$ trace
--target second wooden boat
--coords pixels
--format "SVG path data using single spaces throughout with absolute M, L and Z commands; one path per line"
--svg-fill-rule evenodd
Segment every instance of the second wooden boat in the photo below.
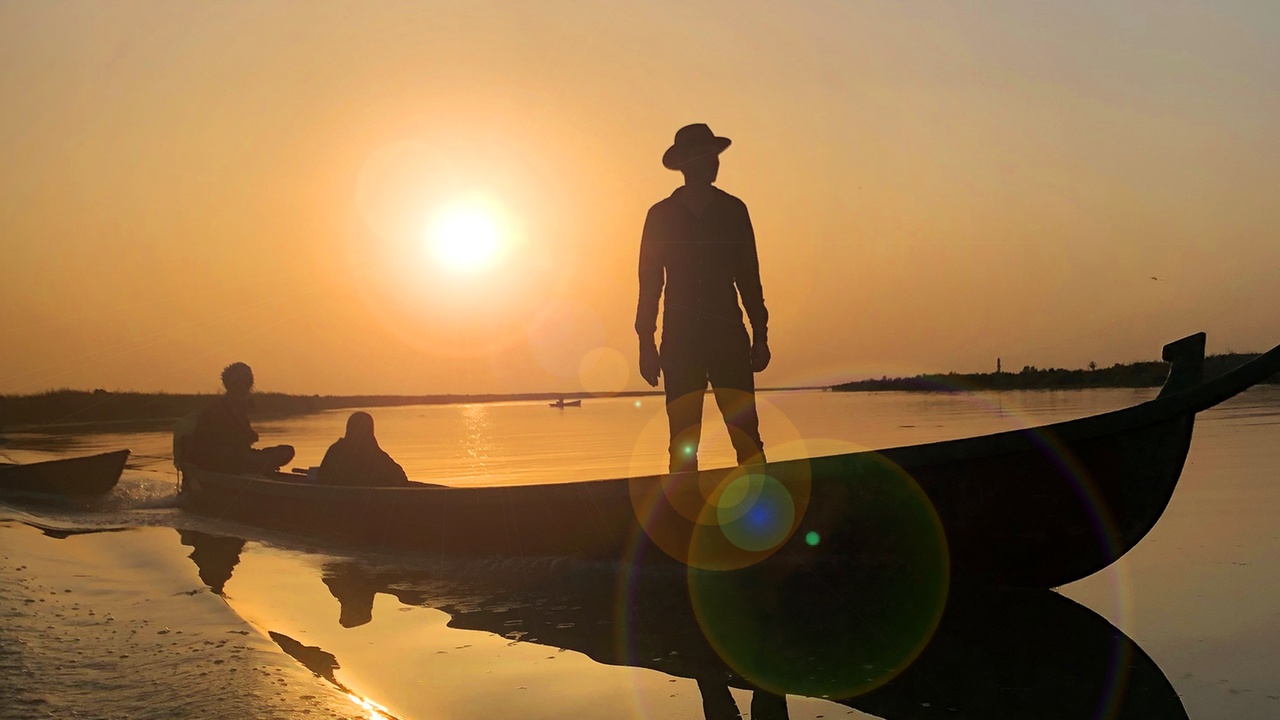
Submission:
M 25 464 L 0 464 L 0 490 L 67 496 L 87 496 L 103 494 L 111 490 L 118 482 L 130 453 L 128 449 L 90 456 L 55 460 Z

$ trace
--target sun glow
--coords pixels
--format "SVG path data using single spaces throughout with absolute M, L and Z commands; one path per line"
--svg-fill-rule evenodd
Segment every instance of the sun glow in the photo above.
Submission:
M 470 200 L 445 207 L 433 217 L 428 229 L 428 238 L 431 255 L 444 266 L 452 270 L 466 272 L 482 269 L 495 263 L 501 256 L 506 238 L 506 232 L 500 211 L 490 203 L 478 200 Z

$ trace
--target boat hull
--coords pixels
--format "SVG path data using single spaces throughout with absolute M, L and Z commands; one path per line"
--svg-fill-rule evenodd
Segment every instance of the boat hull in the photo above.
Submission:
M 808 503 L 789 539 L 776 553 L 805 563 L 832 560 L 877 567 L 925 561 L 946 565 L 957 578 L 1020 586 L 1053 587 L 1087 576 L 1111 564 L 1153 528 L 1174 490 L 1189 446 L 1194 416 L 1186 415 L 1068 443 L 1055 436 L 1051 428 L 963 441 L 952 451 L 963 457 L 940 461 L 912 448 L 771 464 L 760 470 L 797 494 L 808 481 Z M 671 476 L 531 486 L 466 488 L 353 488 L 321 486 L 189 469 L 185 475 L 189 509 L 270 528 L 379 548 L 470 555 L 553 557 L 564 556 L 654 562 L 670 562 L 673 548 L 693 548 L 702 526 L 685 519 L 678 506 L 704 502 L 699 496 L 681 503 L 679 496 L 696 493 L 693 477 L 683 489 Z M 657 497 L 642 526 L 636 497 Z M 699 476 L 702 486 L 719 484 L 725 471 L 709 471 Z
M 98 455 L 26 464 L 0 465 L 0 491 L 21 492 L 67 496 L 91 496 L 109 492 L 118 482 L 130 453 L 127 449 Z

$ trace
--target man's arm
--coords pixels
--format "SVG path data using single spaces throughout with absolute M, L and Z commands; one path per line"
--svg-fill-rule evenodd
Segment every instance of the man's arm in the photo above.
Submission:
M 635 326 L 639 339 L 639 364 L 641 377 L 652 386 L 656 386 L 660 372 L 660 360 L 654 337 L 656 330 L 659 305 L 665 279 L 664 250 L 655 212 L 656 208 L 651 208 L 647 216 L 642 234 L 639 262 L 639 296 Z
M 753 344 L 767 344 L 767 334 L 768 312 L 764 302 L 754 230 L 748 213 L 744 205 L 742 209 L 742 244 L 735 273 L 735 282 L 745 311 L 751 326 Z
M 639 258 L 639 297 L 635 324 L 635 328 L 643 343 L 647 338 L 651 342 L 656 331 L 659 304 L 664 285 L 664 265 L 661 239 L 657 237 L 658 231 L 655 209 L 651 209 L 647 215 L 642 235 Z

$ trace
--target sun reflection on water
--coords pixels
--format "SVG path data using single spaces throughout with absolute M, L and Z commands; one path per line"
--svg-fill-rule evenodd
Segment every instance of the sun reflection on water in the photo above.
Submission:
M 346 696 L 354 703 L 369 713 L 369 720 L 396 720 L 394 716 L 384 707 L 348 691 Z

